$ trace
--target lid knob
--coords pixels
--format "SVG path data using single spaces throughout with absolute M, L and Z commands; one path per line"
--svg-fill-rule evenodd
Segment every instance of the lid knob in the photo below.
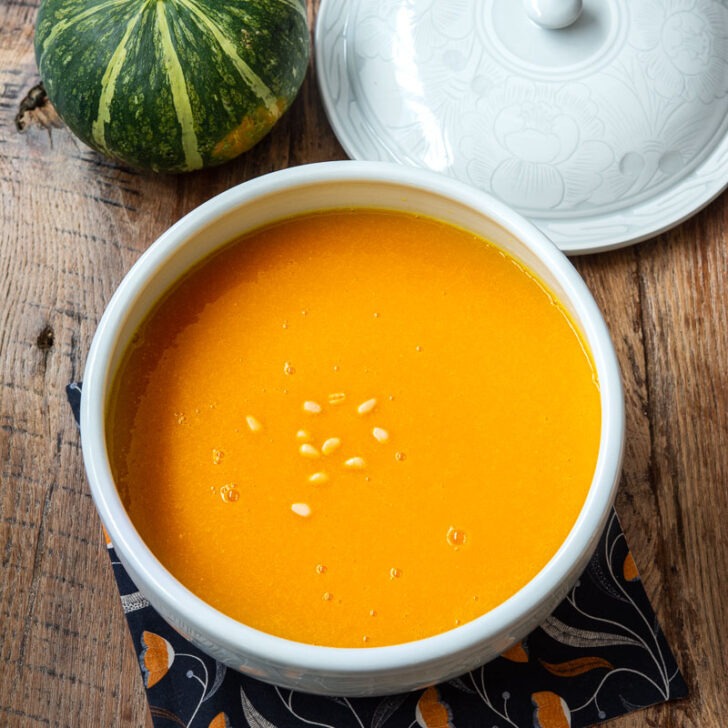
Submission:
M 582 0 L 522 0 L 529 18 L 544 29 L 558 29 L 565 28 L 573 24 L 581 15 L 583 4 Z

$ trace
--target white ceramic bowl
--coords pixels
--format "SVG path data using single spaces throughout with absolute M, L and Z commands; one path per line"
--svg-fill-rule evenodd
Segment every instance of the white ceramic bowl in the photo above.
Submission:
M 194 210 L 162 235 L 136 263 L 116 291 L 100 323 L 87 360 L 81 407 L 82 444 L 86 469 L 95 503 L 120 559 L 140 590 L 173 627 L 209 654 L 239 671 L 288 688 L 333 695 L 374 695 L 410 690 L 461 674 L 497 656 L 539 624 L 564 597 L 586 565 L 596 545 L 610 511 L 620 473 L 624 428 L 623 396 L 616 358 L 605 323 L 585 284 L 566 257 L 532 225 L 503 204 L 455 180 L 424 171 L 386 164 L 357 162 L 333 162 L 292 168 L 257 178 L 225 192 Z M 143 542 L 124 509 L 113 480 L 106 447 L 105 414 L 113 376 L 134 331 L 166 289 L 203 257 L 246 231 L 295 214 L 339 207 L 381 207 L 419 213 L 458 225 L 488 239 L 522 261 L 551 288 L 579 326 L 591 350 L 600 380 L 602 419 L 600 449 L 594 478 L 587 499 L 570 534 L 548 564 L 524 587 L 504 603 L 479 618 L 443 634 L 400 645 L 360 649 L 309 646 L 266 634 L 229 618 L 202 601 L 173 578 Z

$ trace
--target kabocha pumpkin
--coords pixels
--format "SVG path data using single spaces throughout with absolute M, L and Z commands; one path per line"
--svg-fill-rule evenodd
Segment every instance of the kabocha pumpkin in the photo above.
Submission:
M 310 51 L 305 0 L 43 0 L 38 15 L 35 42 L 37 65 L 48 95 L 62 119 L 76 136 L 99 152 L 138 167 L 171 172 L 189 171 L 225 162 L 252 147 L 269 131 L 295 98 L 305 75 Z

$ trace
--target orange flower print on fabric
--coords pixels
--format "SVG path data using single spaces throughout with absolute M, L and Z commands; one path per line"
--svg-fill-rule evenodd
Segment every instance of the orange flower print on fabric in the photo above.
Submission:
M 168 641 L 155 633 L 144 631 L 141 637 L 141 641 L 143 648 L 139 659 L 143 675 L 145 686 L 149 689 L 165 676 L 174 661 L 175 655 L 174 650 Z
M 535 707 L 533 724 L 535 728 L 570 728 L 571 724 L 571 718 L 570 711 L 565 701 L 558 694 L 548 691 L 533 693 L 531 697 L 532 703 Z
M 529 656 L 526 642 L 518 642 L 501 654 L 501 657 L 513 662 L 520 663 L 527 663 L 529 659 Z
M 418 701 L 415 712 L 416 724 L 422 728 L 453 728 L 451 708 L 440 697 L 438 690 L 434 686 L 426 689 Z
M 231 728 L 231 724 L 227 716 L 224 712 L 220 712 L 215 716 L 209 724 L 208 728 Z
M 587 656 L 560 663 L 549 663 L 540 659 L 541 664 L 551 673 L 560 677 L 574 677 L 596 669 L 601 669 L 612 670 L 613 666 L 610 662 L 597 656 Z
M 623 564 L 623 575 L 626 581 L 633 582 L 639 580 L 640 576 L 635 562 L 632 553 L 628 552 Z

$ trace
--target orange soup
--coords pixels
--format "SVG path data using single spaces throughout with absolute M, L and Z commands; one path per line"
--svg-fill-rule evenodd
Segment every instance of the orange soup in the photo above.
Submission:
M 195 594 L 231 617 L 271 634 L 318 645 L 367 647 L 399 643 L 437 634 L 478 617 L 517 592 L 548 562 L 570 531 L 585 500 L 595 467 L 601 423 L 598 384 L 590 354 L 567 314 L 541 282 L 497 247 L 452 226 L 402 213 L 363 210 L 322 213 L 287 220 L 248 235 L 207 259 L 174 287 L 142 325 L 117 374 L 108 423 L 112 466 L 123 501 L 141 536 L 166 568 Z

